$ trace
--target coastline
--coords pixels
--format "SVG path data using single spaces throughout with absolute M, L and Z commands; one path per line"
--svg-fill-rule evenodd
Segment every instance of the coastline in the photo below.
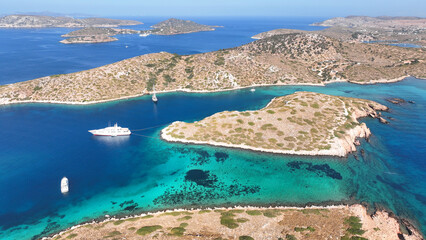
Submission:
M 193 90 L 184 88 L 168 90 L 158 91 L 155 92 L 156 94 L 176 92 L 191 93 L 209 93 L 224 92 L 244 89 L 249 88 L 261 87 L 276 86 L 322 86 L 324 87 L 329 84 L 341 82 L 345 82 L 355 84 L 366 85 L 370 85 L 384 83 L 392 83 L 401 81 L 407 78 L 413 76 L 407 75 L 398 78 L 392 79 L 386 80 L 388 79 L 371 80 L 368 82 L 359 82 L 347 80 L 338 80 L 330 81 L 323 83 L 302 83 L 288 84 L 284 83 L 268 84 L 255 84 L 248 86 L 241 86 L 227 89 L 207 90 Z M 71 101 L 42 100 L 31 100 L 9 101 L 5 101 L 0 99 L 0 106 L 5 105 L 17 104 L 34 103 L 58 104 L 71 105 L 89 105 L 117 101 L 130 99 L 147 95 L 151 95 L 153 92 L 144 92 L 139 94 L 110 99 L 91 101 L 87 102 Z
M 313 151 L 309 151 L 303 150 L 299 151 L 289 150 L 282 150 L 272 149 L 258 148 L 245 145 L 237 145 L 224 143 L 203 141 L 187 140 L 174 138 L 168 135 L 164 128 L 161 132 L 161 139 L 168 142 L 188 144 L 207 145 L 219 147 L 223 147 L 235 149 L 241 149 L 253 151 L 258 152 L 279 154 L 299 156 L 324 156 L 341 157 L 345 157 L 352 152 L 341 150 L 343 149 L 336 149 Z M 361 136 L 362 137 L 368 138 L 371 134 L 368 128 L 364 125 L 367 130 L 365 131 L 367 135 Z M 354 137 L 355 139 L 359 137 Z
M 354 204 L 345 204 L 327 205 L 323 206 L 319 205 L 307 205 L 303 207 L 281 206 L 246 206 L 236 205 L 229 207 L 211 207 L 189 208 L 179 208 L 155 211 L 151 212 L 150 211 L 139 214 L 129 215 L 123 217 L 119 217 L 106 215 L 102 220 L 98 221 L 95 219 L 84 223 L 78 224 L 68 228 L 41 238 L 43 240 L 62 238 L 66 234 L 78 229 L 88 229 L 97 228 L 92 225 L 103 226 L 109 223 L 130 221 L 128 222 L 134 222 L 142 219 L 160 217 L 158 216 L 170 215 L 177 216 L 181 212 L 189 212 L 191 215 L 200 211 L 211 211 L 218 213 L 225 211 L 282 211 L 301 211 L 308 210 L 325 211 L 342 210 L 346 211 L 360 219 L 363 227 L 362 229 L 365 230 L 370 237 L 377 236 L 383 237 L 383 233 L 378 232 L 377 228 L 380 226 L 379 230 L 384 232 L 390 236 L 396 235 L 405 237 L 406 240 L 422 239 L 422 235 L 415 226 L 410 223 L 396 217 L 393 213 L 386 210 L 377 210 L 372 214 L 368 214 L 368 207 L 358 203 Z M 400 223 L 408 230 L 408 235 L 401 232 Z
M 177 142 L 187 144 L 207 145 L 214 146 L 248 150 L 259 152 L 282 154 L 289 155 L 320 156 L 346 157 L 351 153 L 356 151 L 356 148 L 359 143 L 358 139 L 363 138 L 367 139 L 371 136 L 371 132 L 365 123 L 359 123 L 357 120 L 361 118 L 369 116 L 375 118 L 380 118 L 380 115 L 375 111 L 387 111 L 389 108 L 383 105 L 376 103 L 372 103 L 368 109 L 358 110 L 353 110 L 353 121 L 358 122 L 357 126 L 347 129 L 340 137 L 331 135 L 334 141 L 328 149 L 319 148 L 315 149 L 287 149 L 268 147 L 260 147 L 246 143 L 235 143 L 212 139 L 189 139 L 193 136 L 189 134 L 189 138 L 175 136 L 174 131 L 179 129 L 184 132 L 181 127 L 182 124 L 187 124 L 187 123 L 176 121 L 161 130 L 160 138 L 168 142 Z M 208 119 L 216 115 L 212 115 L 202 120 L 195 122 L 189 124 L 208 124 Z M 281 97 L 274 98 L 263 108 L 256 111 L 265 111 L 267 108 Z M 221 132 L 222 135 L 226 135 L 226 132 Z M 268 123 L 272 123 L 270 122 L 263 122 L 263 124 Z M 282 129 L 278 129 L 285 132 L 286 130 Z M 225 124 L 228 122 L 223 122 L 220 124 Z M 223 113 L 215 113 L 219 115 Z M 239 119 L 243 122 L 246 121 Z M 243 114 L 240 111 L 239 114 Z

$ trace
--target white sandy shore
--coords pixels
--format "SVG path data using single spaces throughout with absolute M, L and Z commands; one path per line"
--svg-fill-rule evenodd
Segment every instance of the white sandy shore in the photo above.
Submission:
M 388 80 L 384 79 L 375 80 L 371 80 L 367 82 L 358 82 L 347 80 L 335 80 L 324 83 L 315 84 L 313 83 L 285 84 L 287 83 L 267 84 L 255 84 L 248 86 L 235 87 L 230 89 L 206 90 L 197 90 L 185 89 L 185 88 L 169 90 L 161 91 L 156 91 L 157 94 L 175 92 L 198 93 L 207 93 L 222 92 L 231 91 L 249 88 L 271 86 L 326 86 L 327 84 L 339 82 L 346 82 L 365 85 L 371 84 L 384 83 L 391 83 L 401 81 L 406 78 L 411 76 L 407 75 L 402 77 L 397 78 Z M 108 102 L 123 100 L 134 98 L 146 95 L 152 94 L 152 92 L 142 92 L 144 93 L 129 96 L 125 96 L 118 98 L 107 99 L 87 102 L 69 101 L 43 100 L 27 100 L 11 101 L 0 99 L 0 105 L 18 104 L 27 103 L 43 103 L 54 104 L 77 105 L 89 105 Z

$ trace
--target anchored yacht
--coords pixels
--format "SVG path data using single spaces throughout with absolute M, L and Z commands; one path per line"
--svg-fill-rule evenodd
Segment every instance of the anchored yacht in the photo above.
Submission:
M 115 125 L 111 127 L 111 126 L 101 129 L 91 130 L 89 130 L 89 132 L 96 136 L 127 136 L 131 134 L 131 131 L 127 128 L 123 128 L 117 125 L 117 122 Z
M 64 177 L 61 180 L 61 193 L 68 193 L 69 191 L 69 183 L 68 178 Z
M 153 93 L 152 100 L 154 103 L 158 102 L 158 98 L 156 97 L 155 88 L 155 86 L 153 89 Z

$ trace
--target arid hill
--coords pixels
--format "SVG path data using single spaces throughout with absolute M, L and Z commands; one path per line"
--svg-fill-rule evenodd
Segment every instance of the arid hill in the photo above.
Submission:
M 152 26 L 154 29 L 154 31 L 152 31 L 152 34 L 161 35 L 172 35 L 190 33 L 204 31 L 214 31 L 216 26 L 212 26 L 200 24 L 189 20 L 183 20 L 174 18 L 170 18 L 170 19 L 164 21 L 156 24 Z
M 358 123 L 357 118 L 369 116 L 379 116 L 376 111 L 387 110 L 387 107 L 372 101 L 361 99 L 334 96 L 309 92 L 298 92 L 291 95 L 275 98 L 264 108 L 255 111 L 233 112 L 226 111 L 218 113 L 193 123 L 175 122 L 162 130 L 162 138 L 168 141 L 223 146 L 247 149 L 258 151 L 300 155 L 314 155 L 345 156 L 349 153 L 356 150 L 355 144 L 358 137 L 369 137 L 370 131 L 364 123 Z
M 94 43 L 107 42 L 116 41 L 119 39 L 111 37 L 120 34 L 138 34 L 141 32 L 137 30 L 127 29 L 105 28 L 91 27 L 87 27 L 89 28 L 85 28 L 70 32 L 61 36 L 67 38 L 59 42 L 67 44 L 72 43 Z
M 330 27 L 323 30 L 310 32 L 313 33 L 317 33 L 340 40 L 350 42 L 374 42 L 386 44 L 393 44 L 397 43 L 414 44 L 426 47 L 426 18 L 406 17 L 379 17 L 351 16 L 344 18 L 340 17 L 331 19 L 318 23 L 313 23 L 312 26 L 319 26 Z M 253 38 L 258 39 L 275 35 L 289 33 L 289 29 L 277 29 L 253 36 Z M 292 30 L 296 32 L 303 32 L 298 30 Z
M 142 24 L 141 22 L 130 20 L 125 20 L 102 18 L 91 18 L 77 19 L 69 17 L 56 17 L 50 16 L 28 15 L 9 15 L 0 18 L 0 28 L 39 28 L 52 27 L 69 28 L 92 27 L 115 27 L 123 25 L 135 25 Z
M 372 215 L 367 214 L 366 208 L 358 205 L 342 206 L 304 208 L 256 208 L 252 207 L 229 209 L 223 208 L 219 209 L 191 210 L 187 211 L 179 210 L 140 215 L 121 219 L 111 218 L 101 222 L 92 222 L 66 230 L 47 239 L 74 239 L 78 240 L 119 239 L 146 239 L 173 240 L 180 239 L 184 240 L 201 239 L 238 239 L 242 240 L 265 239 L 282 239 L 291 240 L 304 239 L 308 240 L 329 239 L 350 239 L 354 240 L 377 239 L 395 239 L 418 240 L 422 239 L 421 234 L 411 226 L 407 227 L 409 233 L 402 233 L 398 221 L 387 212 L 379 211 Z
M 335 81 L 349 81 L 359 83 L 389 82 L 396 79 L 401 79 L 409 75 L 421 78 L 426 78 L 426 54 L 424 49 L 406 48 L 376 44 L 350 43 L 341 41 L 315 33 L 290 33 L 266 38 L 235 48 L 206 53 L 187 56 L 182 56 L 165 52 L 143 55 L 93 69 L 64 75 L 55 75 L 3 86 L 0 87 L 0 103 L 4 104 L 22 102 L 94 103 L 100 101 L 105 101 L 141 95 L 151 92 L 155 84 L 156 91 L 174 91 L 178 90 L 193 91 L 214 91 L 269 84 L 323 84 Z

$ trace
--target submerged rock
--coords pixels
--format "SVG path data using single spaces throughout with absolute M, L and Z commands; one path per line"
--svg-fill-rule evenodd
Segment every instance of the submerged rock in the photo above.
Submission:
M 383 117 L 379 117 L 379 121 L 384 124 L 389 124 L 389 122 L 385 119 Z
M 398 98 L 388 98 L 385 100 L 394 104 L 402 104 L 406 102 L 404 99 Z

